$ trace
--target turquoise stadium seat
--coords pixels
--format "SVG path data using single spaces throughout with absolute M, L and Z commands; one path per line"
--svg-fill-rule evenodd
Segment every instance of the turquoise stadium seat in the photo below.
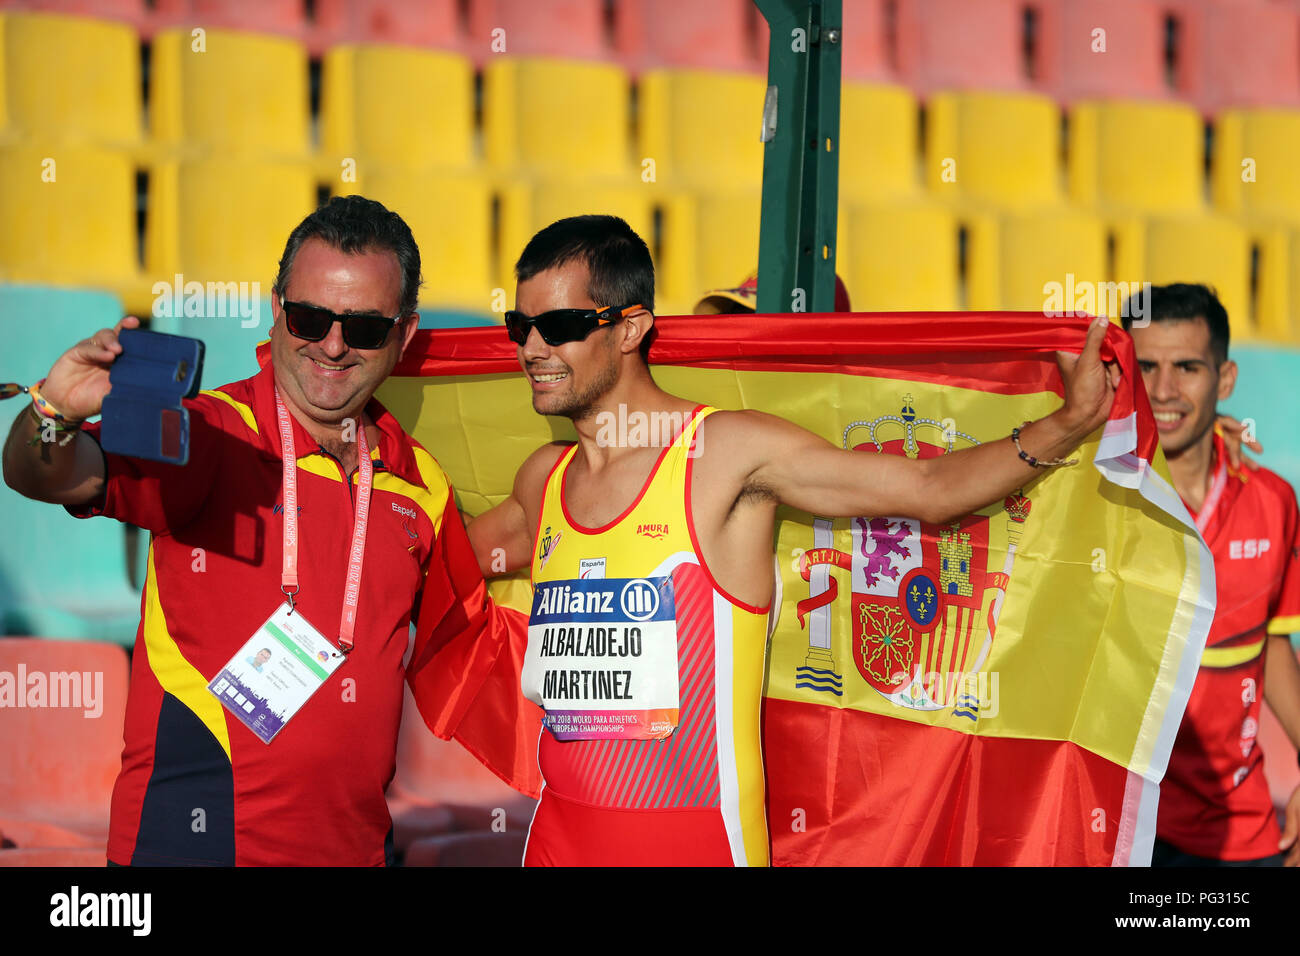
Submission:
M 31 501 L 0 485 L 0 523 L 8 546 L 0 551 L 0 630 L 7 634 L 34 634 L 132 644 L 138 623 L 140 598 L 128 575 L 127 534 L 122 523 L 105 519 L 77 520 L 60 507 Z M 34 286 L 0 285 L 0 319 L 7 333 L 8 348 L 2 364 L 4 380 L 30 384 L 42 378 L 63 350 L 99 329 L 113 326 L 121 316 L 121 303 L 109 294 Z M 26 414 L 22 397 L 0 404 L 0 427 L 6 435 L 16 414 Z

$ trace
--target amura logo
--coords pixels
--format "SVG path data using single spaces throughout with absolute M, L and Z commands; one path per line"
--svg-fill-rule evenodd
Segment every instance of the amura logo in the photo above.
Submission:
M 636 531 L 637 534 L 658 540 L 669 534 L 669 529 L 667 523 L 653 523 L 649 524 L 638 524 Z

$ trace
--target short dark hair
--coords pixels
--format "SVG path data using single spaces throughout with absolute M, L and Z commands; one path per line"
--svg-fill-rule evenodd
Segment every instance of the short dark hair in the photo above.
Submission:
M 274 289 L 283 301 L 295 258 L 302 244 L 309 239 L 320 239 L 339 251 L 349 255 L 377 251 L 391 252 L 397 259 L 402 275 L 400 309 L 403 317 L 416 310 L 420 285 L 422 281 L 419 250 L 409 227 L 401 217 L 378 202 L 358 195 L 333 197 L 305 218 L 290 234 L 280 261 Z
M 1175 283 L 1163 286 L 1152 286 L 1148 293 L 1140 290 L 1129 299 L 1122 313 L 1121 322 L 1126 331 L 1133 327 L 1135 309 L 1151 321 L 1170 321 L 1203 319 L 1209 328 L 1211 351 L 1219 365 L 1227 360 L 1230 337 L 1228 316 L 1213 287 L 1203 284 Z
M 514 269 L 517 281 L 522 282 L 548 270 L 560 267 L 576 260 L 584 262 L 589 270 L 588 296 L 599 308 L 640 304 L 650 312 L 654 311 L 655 279 L 653 262 L 647 244 L 623 219 L 610 215 L 580 215 L 559 220 L 542 229 L 527 243 Z M 644 358 L 648 352 L 651 335 L 641 343 L 641 353 Z

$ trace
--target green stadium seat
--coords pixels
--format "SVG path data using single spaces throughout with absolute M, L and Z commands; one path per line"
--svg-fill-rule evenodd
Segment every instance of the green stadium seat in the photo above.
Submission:
M 233 31 L 213 27 L 201 35 L 202 49 L 188 27 L 162 30 L 153 41 L 150 110 L 151 134 L 160 145 L 218 152 L 223 156 L 246 155 L 298 158 L 305 156 L 309 147 L 308 63 L 304 45 L 287 37 Z
M 1033 93 L 962 92 L 937 94 L 929 99 L 926 116 L 925 180 L 933 196 L 950 202 L 988 205 L 1008 209 L 1057 204 L 1061 197 L 1058 159 L 1060 151 L 1060 113 L 1055 103 L 1048 97 Z
M 1222 212 L 1255 220 L 1280 220 L 1300 225 L 1300 178 L 1296 174 L 1296 161 L 1300 154 L 1300 110 L 1252 109 L 1226 111 L 1217 118 L 1213 142 L 1212 191 L 1214 205 Z
M 732 191 L 761 187 L 764 149 L 759 139 L 759 126 L 767 85 L 761 76 L 688 69 L 664 70 L 656 68 L 641 77 L 638 158 L 654 160 L 657 180 L 691 188 L 713 188 Z
M 504 173 L 532 172 L 573 177 L 592 175 L 618 176 L 629 168 L 630 85 L 627 75 L 616 65 L 593 62 L 498 57 L 490 60 L 483 73 L 483 134 L 487 162 Z
M 107 836 L 112 788 L 119 771 L 128 680 L 128 659 L 123 647 L 108 643 L 0 636 L 0 672 L 8 672 L 27 706 L 0 707 L 0 737 L 6 744 L 0 751 L 0 833 L 5 843 L 22 848 L 86 848 L 102 852 Z M 20 675 L 25 677 L 26 687 L 17 684 Z M 43 700 L 42 707 L 29 706 Z
M 134 31 L 126 24 L 75 16 L 0 11 L 0 129 L 9 135 L 44 142 L 94 143 L 115 146 L 134 146 L 140 139 L 140 44 Z
M 856 202 L 910 195 L 917 191 L 918 106 L 915 98 L 905 87 L 881 84 L 870 84 L 846 80 L 841 88 L 839 195 L 842 200 Z
M 469 60 L 460 54 L 393 46 L 336 46 L 325 54 L 322 71 L 321 149 L 335 155 L 414 168 L 429 166 L 470 166 L 474 161 L 474 74 Z
M 0 523 L 11 546 L 0 551 L 0 633 L 37 634 L 131 644 L 139 621 L 140 595 L 131 583 L 126 538 L 122 524 L 106 519 L 75 520 L 62 507 L 31 501 L 0 484 Z M 101 328 L 114 326 L 121 316 L 121 304 L 112 295 L 45 287 L 0 284 L 0 315 L 4 315 L 10 353 L 5 363 L 5 379 L 30 384 L 44 377 L 61 352 Z M 0 404 L 0 427 L 6 435 L 16 414 L 27 414 L 22 398 Z M 50 587 L 51 569 L 57 568 L 60 586 Z
M 954 212 L 942 205 L 926 199 L 850 206 L 846 219 L 846 237 L 840 241 L 845 254 L 837 259 L 837 269 L 851 293 L 854 311 L 954 310 L 961 307 L 961 292 L 958 269 L 959 224 Z
M 1113 101 L 1079 103 L 1070 112 L 1068 178 L 1071 197 L 1076 203 L 1106 213 L 1117 211 L 1145 213 L 1187 213 L 1200 211 L 1204 204 L 1203 163 L 1203 124 L 1195 109 L 1185 104 Z

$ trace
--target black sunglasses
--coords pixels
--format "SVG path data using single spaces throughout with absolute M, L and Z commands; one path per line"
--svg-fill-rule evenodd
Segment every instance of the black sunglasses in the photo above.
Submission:
M 505 313 L 505 323 L 510 339 L 519 346 L 526 345 L 531 327 L 536 327 L 544 342 L 552 347 L 585 339 L 591 332 L 601 325 L 613 323 L 642 308 L 639 303 L 622 307 L 609 307 L 597 310 L 579 309 L 556 309 L 531 317 L 521 312 L 512 310 Z
M 325 309 L 301 303 L 282 301 L 281 305 L 287 330 L 296 337 L 313 342 L 320 341 L 328 335 L 335 321 L 342 323 L 343 339 L 349 348 L 372 350 L 383 346 L 393 326 L 402 318 L 401 314 L 392 318 L 370 314 L 337 314 Z

